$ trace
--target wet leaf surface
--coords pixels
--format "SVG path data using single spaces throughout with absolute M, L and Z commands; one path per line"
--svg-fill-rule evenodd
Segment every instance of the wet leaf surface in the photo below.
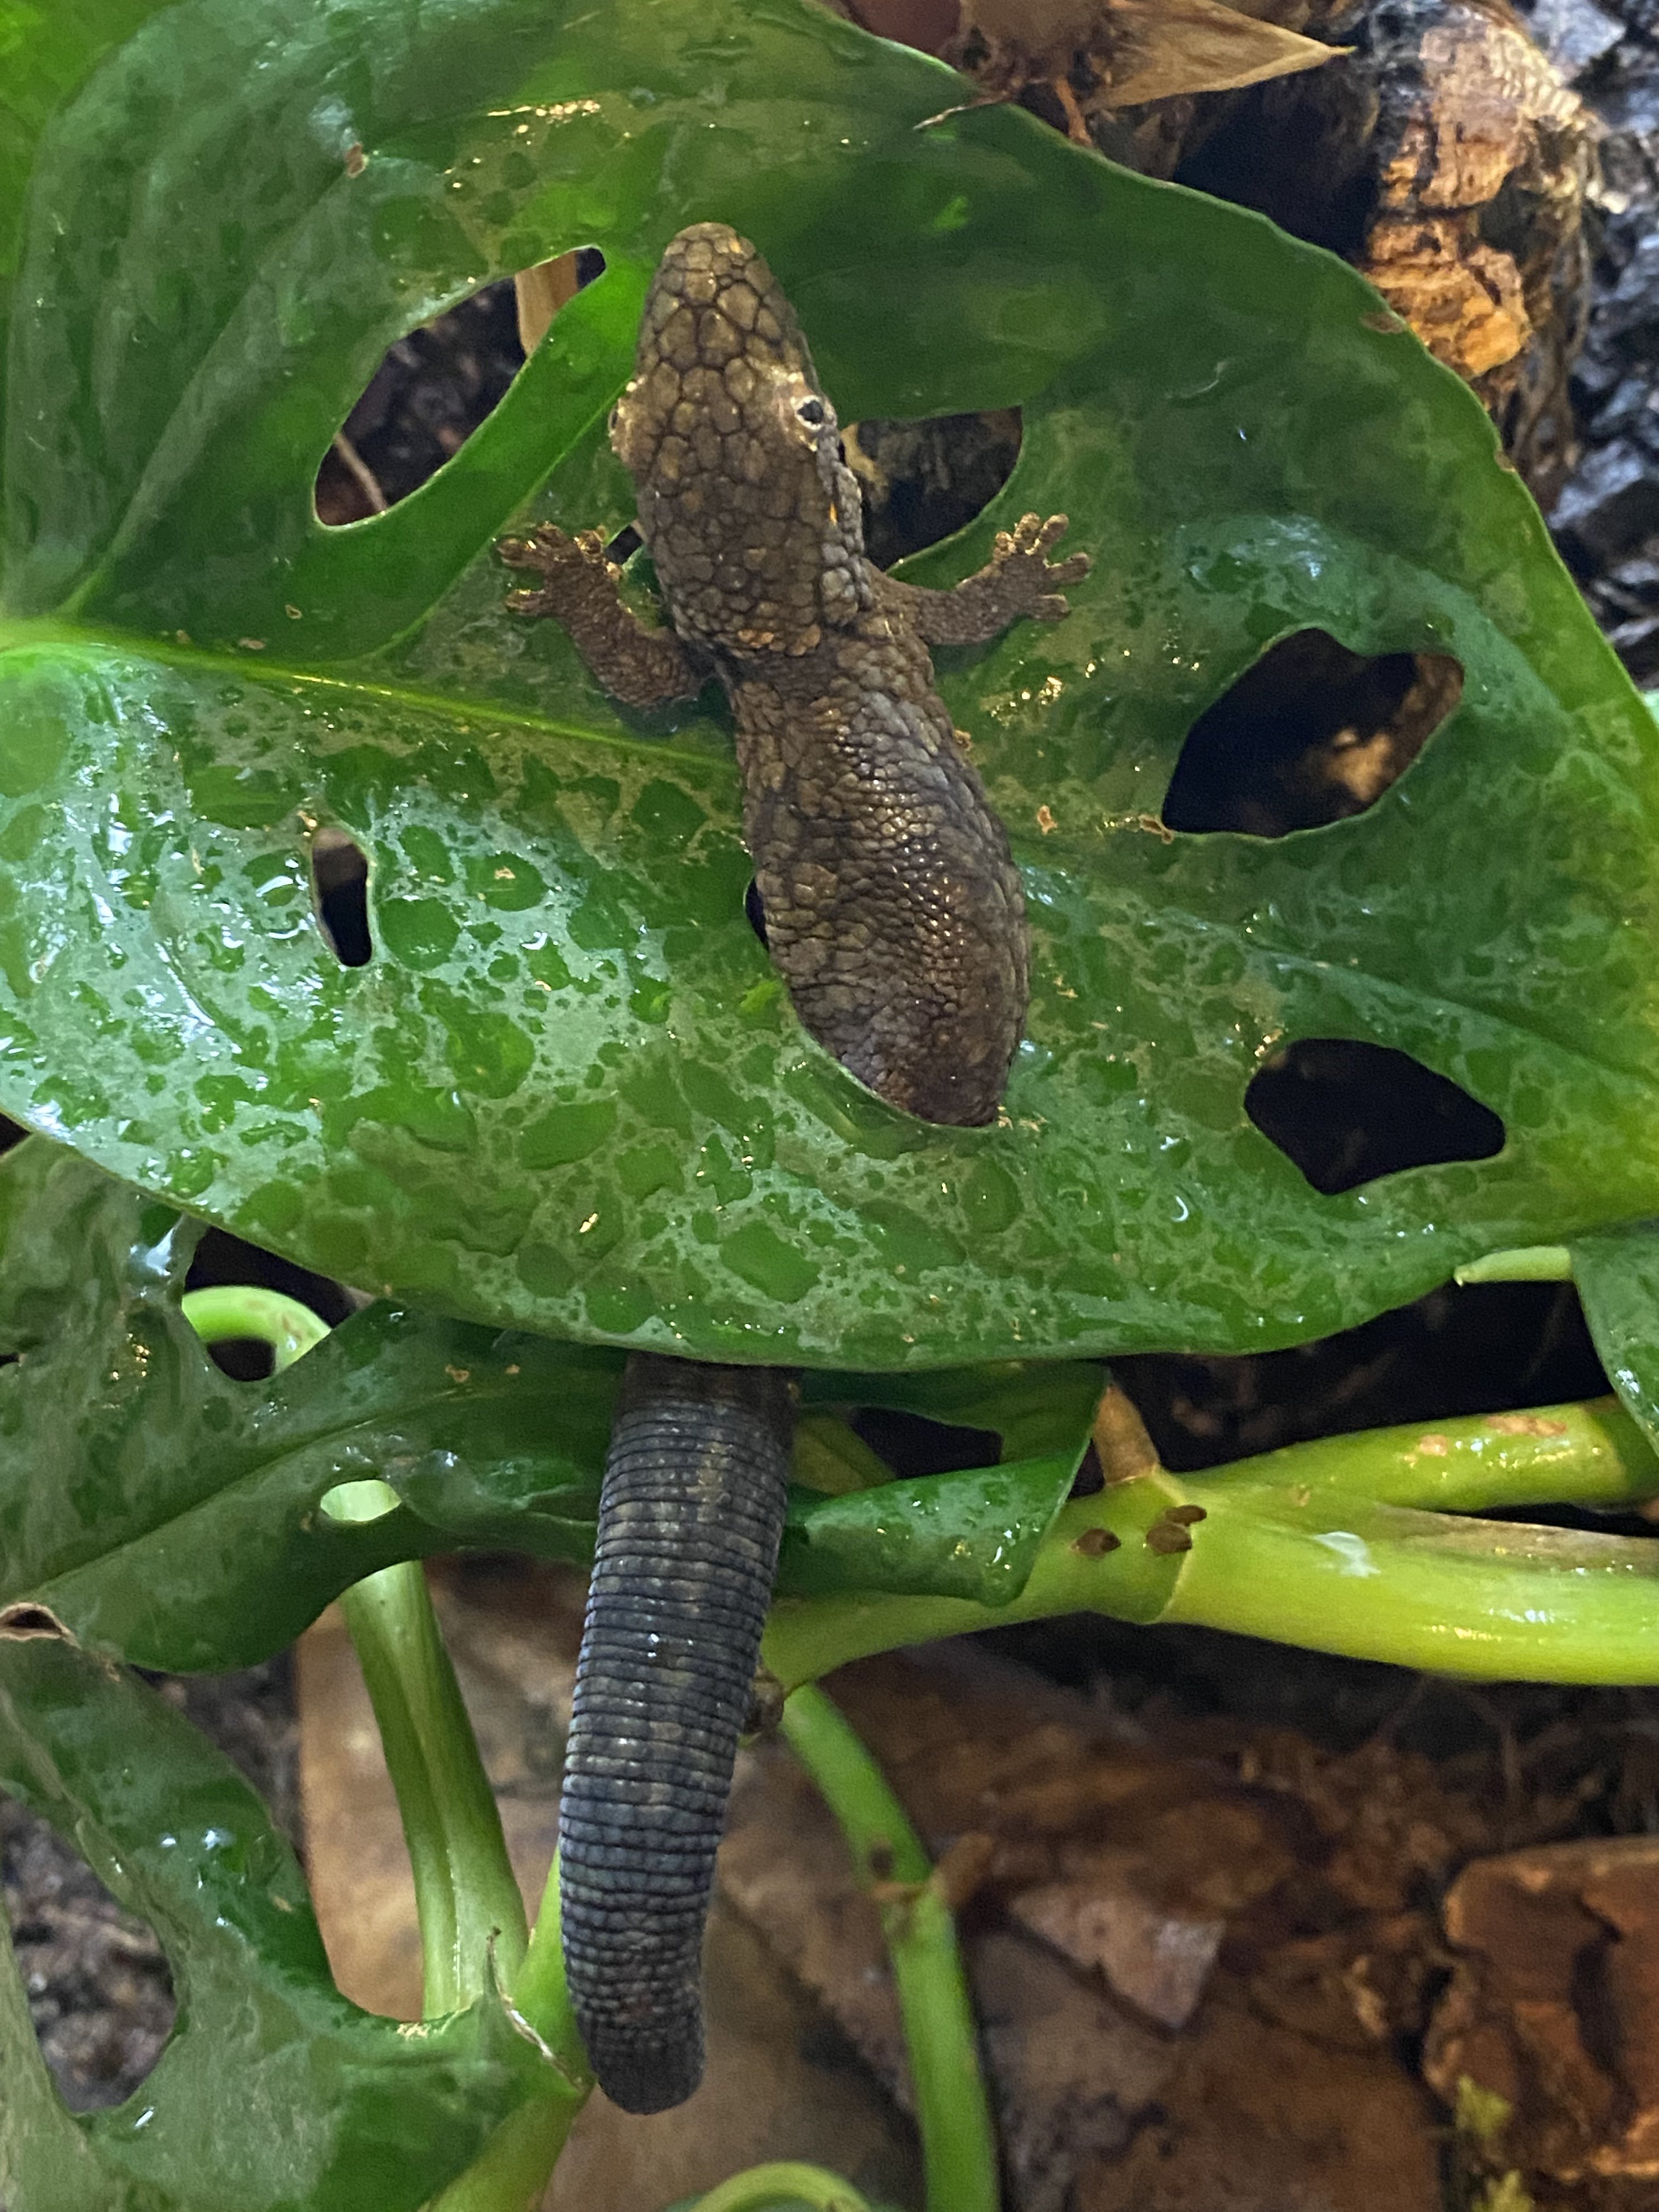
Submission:
M 590 1556 L 603 1460 L 623 1355 L 377 1305 L 354 1316 L 283 1375 L 265 1382 L 234 1382 L 214 1364 L 180 1313 L 179 1299 L 198 1227 L 71 1154 L 36 1139 L 0 1160 L 0 1622 L 61 1624 L 82 1644 L 134 1663 L 176 1672 L 247 1664 L 283 1647 L 343 1589 L 388 1562 L 468 1546 L 501 1546 L 584 1561 Z M 1102 1379 L 1096 1366 L 1007 1364 L 926 1376 L 811 1377 L 809 1394 L 824 1416 L 872 1403 L 999 1432 L 1007 1464 L 899 1482 L 841 1498 L 796 1492 L 781 1589 L 860 1589 L 1006 1602 L 1017 1596 L 1083 1455 Z M 332 1519 L 322 1502 L 337 1484 L 376 1474 L 391 1481 L 403 1503 L 370 1522 Z
M 1659 1222 L 1649 1221 L 1574 1241 L 1570 1247 L 1572 1269 L 1593 1341 L 1614 1389 L 1650 1440 L 1659 1443 Z
M 0 685 L 0 1104 L 129 1178 L 321 1270 L 467 1318 L 708 1356 L 880 1369 L 1152 1346 L 1252 1350 L 1321 1334 L 1411 1297 L 1474 1255 L 1643 1215 L 1656 1206 L 1652 726 L 1584 612 L 1474 400 L 1394 326 L 1352 273 L 1249 216 L 1117 172 L 1014 112 L 981 109 L 921 131 L 960 81 L 800 4 L 556 9 L 501 0 L 394 21 L 375 0 L 330 10 L 195 0 L 107 57 L 40 134 L 15 297 Z M 488 541 L 516 517 L 619 527 L 631 506 L 601 426 L 627 368 L 641 289 L 665 238 L 691 215 L 732 220 L 774 259 L 844 416 L 1022 406 L 1021 460 L 994 509 L 913 573 L 949 581 L 1024 507 L 1064 509 L 1096 566 L 1063 626 L 1025 628 L 940 672 L 1025 869 L 1037 951 L 1030 1031 L 997 1128 L 929 1129 L 876 1103 L 804 1036 L 745 920 L 736 783 L 722 715 L 630 723 L 592 688 L 554 626 L 514 627 Z M 1186 730 L 1276 639 L 1313 626 L 1359 653 L 1443 653 L 1465 671 L 1458 709 L 1365 817 L 1284 839 L 1152 833 Z M 368 524 L 325 532 L 310 506 L 316 463 L 389 339 L 489 278 L 589 241 L 607 256 L 489 420 L 427 487 Z M 1243 1095 L 1261 1060 L 1299 1038 L 1339 1036 L 1408 1052 L 1503 1117 L 1505 1149 L 1322 1197 L 1247 1119 Z M 333 824 L 368 854 L 372 961 L 342 969 L 311 911 L 308 842 Z
M 167 1951 L 180 2004 L 176 2032 L 146 2081 L 124 2106 L 77 2118 L 59 2102 L 38 2048 L 9 1942 L 0 1947 L 0 2023 L 8 2051 L 7 2092 L 0 2118 L 0 2188 L 32 2212 L 282 2212 L 299 2203 L 328 2212 L 373 2203 L 386 2212 L 411 2212 L 476 2155 L 489 2131 L 524 2098 L 538 2064 L 495 1999 L 416 2032 L 358 2010 L 335 1990 L 299 1867 L 253 1794 L 225 1759 L 152 1691 L 54 1638 L 0 1638 L 0 1784 L 71 1838 L 117 1899 L 150 1923 Z

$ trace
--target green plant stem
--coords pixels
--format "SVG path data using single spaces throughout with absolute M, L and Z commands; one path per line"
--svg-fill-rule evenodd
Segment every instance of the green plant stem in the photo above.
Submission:
M 696 2201 L 690 2212 L 768 2212 L 768 2208 L 786 2204 L 810 2208 L 810 2212 L 871 2212 L 866 2200 L 843 2179 L 818 2167 L 792 2162 L 775 2162 L 751 2168 L 732 2177 Z
M 420 1562 L 404 1562 L 378 1571 L 343 1594 L 341 1604 L 374 1710 L 413 1869 L 422 1948 L 424 2011 L 428 2018 L 465 2008 L 487 1987 L 492 1950 L 497 1973 L 509 1978 L 525 1953 L 526 1926 L 523 1903 L 508 1860 L 498 1812 L 440 1630 Z M 328 1335 L 328 1327 L 307 1308 L 280 1294 L 248 1286 L 227 1286 L 186 1293 L 180 1304 L 185 1317 L 206 1343 L 250 1339 L 269 1343 L 279 1372 Z M 336 1520 L 372 1520 L 397 1505 L 396 1494 L 383 1482 L 368 1480 L 337 1486 L 323 1502 Z
M 818 1689 L 798 1688 L 783 1709 L 782 1732 L 819 1789 L 847 1839 L 861 1883 L 876 1893 L 905 2033 L 925 2162 L 927 2212 L 998 2212 L 998 2153 L 978 2057 L 974 2020 L 949 1905 L 932 1880 L 931 1863 L 902 1808 L 861 1741 L 833 1703 Z M 719 2191 L 699 2211 L 724 2211 Z
M 422 1952 L 424 2012 L 428 2018 L 465 2008 L 489 1985 L 491 1957 L 503 1983 L 510 1982 L 525 1953 L 527 1929 L 523 1904 L 507 1856 L 500 1816 L 434 1613 L 420 1561 L 386 1567 L 343 1592 L 340 1602 L 375 1714 L 413 1870 Z M 336 1518 L 371 1518 L 397 1501 L 386 1485 L 362 1482 L 339 1486 L 326 1501 Z
M 1456 1269 L 1454 1279 L 1460 1286 L 1508 1281 L 1571 1281 L 1573 1277 L 1569 1249 L 1560 1244 L 1504 1249 L 1488 1254 Z
M 492 1973 L 506 1986 L 517 1971 L 526 1985 L 507 2002 L 548 2050 L 551 2089 L 524 2104 L 494 2134 L 482 2155 L 434 2201 L 431 2212 L 534 2212 L 586 2092 L 586 2076 L 564 1990 L 558 1941 L 556 1865 L 549 1882 L 550 1940 L 529 1956 L 523 1902 L 507 1856 L 500 1817 L 418 1561 L 382 1569 L 345 1592 L 340 1601 L 375 1714 L 413 1870 L 422 1952 L 424 2011 L 428 2018 L 464 2008 L 484 1991 Z M 245 1285 L 187 1292 L 180 1305 L 204 1343 L 252 1339 L 270 1344 L 280 1372 L 330 1333 L 319 1318 L 292 1298 Z M 378 1480 L 337 1485 L 322 1503 L 336 1520 L 372 1521 L 397 1505 L 396 1493 Z
M 276 1371 L 281 1372 L 330 1334 L 329 1325 L 302 1303 L 279 1292 L 249 1285 L 225 1285 L 185 1292 L 179 1302 L 182 1314 L 205 1344 L 246 1340 L 264 1342 L 271 1347 Z
M 1184 1480 L 1193 1498 L 1253 1487 L 1328 1498 L 1340 1492 L 1354 1498 L 1437 1511 L 1474 1512 L 1539 1504 L 1623 1508 L 1659 1496 L 1659 1456 L 1620 1401 L 1611 1395 L 1591 1401 L 1370 1430 L 1287 1447 Z
M 778 1601 L 769 1623 L 763 1657 L 787 1691 L 854 1658 L 898 1646 L 1079 1610 L 1142 1622 L 1194 1622 L 1353 1656 L 1474 1677 L 1613 1685 L 1659 1682 L 1659 1562 L 1646 1541 L 1464 1518 L 1467 1513 L 1544 1502 L 1626 1507 L 1659 1495 L 1659 1461 L 1620 1405 L 1607 1401 L 1375 1431 L 1297 1446 L 1199 1476 L 1179 1478 L 1160 1469 L 1067 1504 L 1040 1550 L 1024 1590 L 1005 1608 L 951 1599 L 847 1594 Z M 1182 1505 L 1203 1509 L 1194 1525 L 1172 1531 L 1168 1512 Z
M 539 2203 L 574 2122 L 592 2087 L 592 2080 L 568 1999 L 561 1938 L 559 1907 L 559 1863 L 556 1853 L 532 1935 L 507 2001 L 520 2024 L 538 2039 L 550 2063 L 548 2094 L 524 2107 L 497 2131 L 480 2159 L 435 2199 L 428 2212 L 524 2212 Z
M 553 2063 L 584 2098 L 592 2085 L 592 2078 L 569 1999 L 562 1942 L 560 1914 L 560 1863 L 556 1851 L 526 1954 L 512 1985 L 512 2004 L 552 2053 Z
M 537 2099 L 523 2106 L 497 2129 L 481 2156 L 430 2203 L 425 2212 L 536 2212 L 583 2100 L 580 2096 L 559 2094 Z

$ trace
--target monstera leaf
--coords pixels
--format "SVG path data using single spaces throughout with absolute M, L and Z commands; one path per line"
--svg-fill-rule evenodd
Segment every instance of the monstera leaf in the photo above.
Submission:
M 1118 172 L 1013 110 L 956 112 L 961 82 L 797 0 L 438 0 L 411 12 L 378 0 L 187 0 L 158 15 L 88 0 L 10 98 L 3 173 L 29 179 L 11 245 L 0 718 L 0 1106 L 149 1190 L 345 1279 L 471 1320 L 716 1358 L 884 1369 L 1152 1346 L 1243 1350 L 1310 1337 L 1413 1296 L 1479 1252 L 1594 1230 L 1659 1206 L 1653 726 L 1585 613 L 1479 408 L 1346 269 L 1249 215 Z M 752 235 L 780 271 L 845 417 L 1020 405 L 1022 456 L 994 509 L 915 572 L 942 583 L 976 564 L 994 528 L 1028 507 L 1065 511 L 1096 566 L 1061 626 L 1026 626 L 941 674 L 1026 872 L 1036 953 L 1030 1028 L 997 1127 L 940 1131 L 881 1106 L 805 1037 L 742 912 L 748 873 L 727 727 L 715 703 L 648 723 L 623 716 L 586 680 L 560 632 L 508 619 L 491 536 L 534 515 L 611 528 L 631 508 L 603 434 L 651 266 L 677 227 L 716 216 Z M 1462 702 L 1403 778 L 1361 817 L 1283 839 L 1160 833 L 1156 816 L 1188 727 L 1277 638 L 1314 626 L 1360 653 L 1434 652 L 1462 664 Z M 493 276 L 586 242 L 606 256 L 487 424 L 422 492 L 361 526 L 325 530 L 310 501 L 315 465 L 388 341 Z M 1276 1048 L 1319 1036 L 1398 1048 L 1461 1085 L 1504 1120 L 1501 1152 L 1322 1196 L 1247 1118 L 1245 1086 Z M 340 967 L 313 916 L 307 848 L 331 824 L 367 852 L 373 959 Z
M 1571 1268 L 1595 1346 L 1613 1387 L 1650 1442 L 1659 1445 L 1659 1220 L 1649 1220 L 1575 1240 L 1571 1248 Z
M 211 1363 L 179 1304 L 198 1227 L 62 1148 L 32 1139 L 0 1161 L 0 1636 L 52 1627 L 97 1656 L 177 1672 L 252 1663 L 285 1646 L 341 1590 L 389 1563 L 474 1544 L 586 1561 L 591 1556 L 602 1465 L 623 1354 L 380 1306 L 360 1313 L 270 1383 L 235 1382 Z M 1083 1455 L 1103 1377 L 1093 1364 L 1006 1364 L 932 1375 L 811 1377 L 802 1446 L 860 1450 L 842 1417 L 860 1406 L 881 1406 L 1000 1437 L 1000 1463 L 824 1498 L 802 1487 L 793 1500 L 781 1589 L 961 1597 L 1000 1606 L 1018 1596 Z M 391 1481 L 401 1501 L 375 1521 L 334 1518 L 326 1502 L 335 1486 L 370 1475 Z
M 177 2029 L 150 2075 L 125 2105 L 76 2118 L 60 2103 L 39 2050 L 9 1941 L 0 1929 L 0 2026 L 9 2069 L 0 2118 L 0 2188 L 7 2203 L 41 2212 L 288 2212 L 302 2203 L 309 2212 L 412 2212 L 476 2157 L 491 2130 L 531 2094 L 547 2094 L 547 2066 L 495 1995 L 465 2012 L 416 2027 L 362 2013 L 336 1992 L 299 1867 L 254 1795 L 221 1754 L 153 1691 L 50 1636 L 0 1637 L 0 1784 L 44 1815 L 83 1852 L 119 1899 L 149 1919 L 168 1956 L 179 2005 Z

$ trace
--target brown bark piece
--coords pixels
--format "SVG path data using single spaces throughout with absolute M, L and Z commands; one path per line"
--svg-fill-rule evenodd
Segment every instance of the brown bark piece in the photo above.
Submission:
M 1466 1869 L 1445 1898 L 1445 1933 L 1462 1956 L 1433 2021 L 1424 2066 L 1428 2081 L 1450 2103 L 1464 2079 L 1503 2099 L 1512 2110 L 1491 2146 L 1495 2159 L 1567 2182 L 1614 2176 L 1649 2179 L 1659 2177 L 1659 1838 L 1644 1835 L 1542 1846 L 1478 1861 Z
M 1452 5 L 1423 30 L 1417 56 L 1420 89 L 1402 113 L 1397 149 L 1379 173 L 1379 205 L 1358 264 L 1440 360 L 1476 386 L 1492 411 L 1539 405 L 1540 393 L 1526 394 L 1522 358 L 1535 333 L 1555 331 L 1556 345 L 1577 349 L 1585 272 L 1580 224 L 1583 191 L 1591 174 L 1592 138 L 1585 109 L 1516 23 L 1472 6 Z M 1482 228 L 1503 193 L 1531 213 L 1528 230 L 1503 246 L 1487 241 Z
M 1436 356 L 1474 386 L 1498 423 L 1507 449 L 1540 499 L 1553 496 L 1576 458 L 1565 374 L 1582 340 L 1589 282 L 1583 206 L 1596 172 L 1595 118 L 1502 0 L 1399 0 L 1388 9 L 1355 7 L 1346 0 L 1252 0 L 1241 9 L 1193 0 L 961 0 L 955 31 L 945 30 L 942 0 L 841 0 L 842 10 L 870 27 L 940 54 L 975 76 L 991 98 L 1022 95 L 1060 129 L 1085 116 L 1102 149 L 1153 175 L 1173 177 L 1266 211 L 1294 234 L 1343 252 L 1371 281 Z
M 1553 495 L 1574 460 L 1574 441 L 1565 376 L 1583 337 L 1589 275 L 1583 210 L 1596 171 L 1595 118 L 1501 0 L 1402 0 L 1385 9 L 1319 3 L 1311 27 L 1339 27 L 1354 47 L 1341 68 L 1196 106 L 1161 172 L 1264 210 L 1294 234 L 1334 247 L 1361 270 L 1437 357 L 1472 385 L 1498 422 L 1507 450 L 1540 499 Z
M 1094 1877 L 1038 1885 L 1017 1894 L 1011 1907 L 1019 1923 L 1084 1969 L 1097 1971 L 1115 1994 L 1166 2030 L 1184 2027 L 1198 2007 L 1225 1933 L 1225 1921 L 1163 1909 L 1146 1895 L 1135 1879 L 1134 1863 L 1129 1860 L 1114 1881 L 1108 1869 L 1097 1869 Z

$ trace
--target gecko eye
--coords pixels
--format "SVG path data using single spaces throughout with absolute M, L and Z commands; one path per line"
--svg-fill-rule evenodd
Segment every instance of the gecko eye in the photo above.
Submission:
M 823 427 L 826 418 L 823 403 L 815 396 L 798 402 L 796 410 L 799 420 L 806 426 L 814 429 Z

